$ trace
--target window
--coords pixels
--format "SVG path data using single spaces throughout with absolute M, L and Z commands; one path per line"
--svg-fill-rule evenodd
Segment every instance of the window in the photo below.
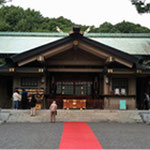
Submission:
M 57 89 L 56 90 L 56 94 L 61 94 L 61 82 L 57 82 L 56 85 Z
M 128 79 L 126 78 L 113 78 L 112 81 L 112 89 L 114 93 L 115 94 L 120 95 L 124 95 L 128 94 Z
M 56 94 L 63 95 L 78 96 L 84 96 L 91 95 L 92 91 L 91 93 L 92 87 L 92 82 L 57 82 L 56 85 L 57 89 L 56 87 Z
M 62 85 L 62 95 L 73 95 L 73 82 L 63 82 Z
M 38 86 L 38 78 L 36 77 L 22 77 L 21 80 L 21 86 L 29 86 L 34 87 Z
M 78 96 L 83 96 L 87 95 L 87 89 L 86 82 L 76 82 L 75 85 L 75 95 Z
M 56 94 L 69 95 L 73 95 L 73 82 L 58 82 L 56 83 L 57 89 L 56 90 Z

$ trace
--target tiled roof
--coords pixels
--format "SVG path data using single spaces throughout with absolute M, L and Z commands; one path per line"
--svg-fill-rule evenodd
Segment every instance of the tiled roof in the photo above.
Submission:
M 57 40 L 65 37 L 69 35 L 68 33 L 40 33 L 32 32 L 34 33 L 26 32 L 0 32 L 0 54 L 18 54 L 29 50 L 46 44 Z M 96 41 L 112 47 L 129 54 L 134 55 L 150 55 L 150 34 L 143 34 L 139 33 L 133 34 L 122 34 L 116 33 L 118 34 L 110 33 L 89 33 L 84 35 L 86 37 Z

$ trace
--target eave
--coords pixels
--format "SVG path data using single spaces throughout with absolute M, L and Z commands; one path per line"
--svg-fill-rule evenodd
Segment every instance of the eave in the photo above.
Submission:
M 67 37 L 47 44 L 30 50 L 17 55 L 11 57 L 14 63 L 18 64 L 18 66 L 22 66 L 38 59 L 38 57 L 42 56 L 45 60 L 46 59 L 53 56 L 65 51 L 69 50 L 71 48 L 76 46 L 82 49 L 87 52 L 99 57 L 105 60 L 109 59 L 110 56 L 113 57 L 114 61 L 115 61 L 126 66 L 130 68 L 132 68 L 138 63 L 138 59 L 126 53 L 120 51 L 116 49 L 111 47 L 95 41 L 87 38 L 78 32 L 74 32 Z

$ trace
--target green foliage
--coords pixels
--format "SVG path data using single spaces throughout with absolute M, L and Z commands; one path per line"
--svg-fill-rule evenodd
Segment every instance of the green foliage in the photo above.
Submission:
M 9 31 L 11 28 L 9 24 L 4 20 L 0 19 L 0 31 Z
M 0 8 L 0 31 L 10 31 L 35 32 L 56 32 L 56 26 L 60 26 L 58 27 L 65 32 L 67 32 L 71 31 L 73 24 L 70 20 L 63 18 L 65 17 L 53 18 L 44 18 L 40 13 L 40 12 L 33 10 L 30 9 L 24 10 L 22 8 L 13 6 L 7 7 L 9 6 L 2 6 L 4 7 Z
M 0 5 L 4 4 L 5 2 L 5 0 L 0 0 Z
M 0 5 L 2 5 L 8 2 L 11 2 L 13 0 L 0 0 Z
M 146 0 L 131 0 L 132 4 L 135 5 L 136 9 L 137 9 L 138 13 L 150 13 L 150 3 L 146 3 Z
M 140 26 L 142 25 L 132 23 L 130 22 L 123 21 L 123 22 L 116 24 L 114 27 L 119 30 L 120 33 L 150 33 L 150 29 L 149 29 L 145 27 Z
M 110 23 L 106 22 L 100 25 L 99 28 L 94 28 L 89 32 L 98 33 L 150 33 L 150 29 L 149 29 L 145 27 L 140 26 L 142 25 L 132 23 L 130 22 L 122 21 L 124 22 L 119 23 L 115 25 L 113 25 Z
M 57 26 L 64 32 L 69 32 L 71 31 L 74 24 L 72 21 L 61 16 L 57 18 L 52 18 L 44 17 L 37 11 L 29 9 L 25 10 L 24 9 L 20 7 L 10 6 L 4 6 L 0 8 L 0 31 L 7 31 L 26 32 L 57 32 L 56 30 L 56 26 Z M 90 32 L 97 33 L 150 33 L 150 29 L 141 26 L 141 25 L 123 21 L 123 22 L 113 25 L 111 23 L 107 22 L 105 22 L 102 24 L 97 28 L 93 26 L 91 28 Z M 85 25 L 81 25 L 81 31 L 86 31 L 88 28 L 89 27 Z
M 110 23 L 109 22 L 105 22 L 101 25 L 100 26 L 98 32 L 105 33 L 120 33 L 120 30 L 119 30 L 114 26 Z
M 105 22 L 101 25 L 100 24 L 99 31 L 99 32 L 104 33 L 109 33 L 113 27 L 113 25 L 111 23 Z

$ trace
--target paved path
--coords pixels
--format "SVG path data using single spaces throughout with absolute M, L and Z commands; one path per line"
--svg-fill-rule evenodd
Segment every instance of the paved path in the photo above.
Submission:
M 13 123 L 1 124 L 0 127 L 0 149 L 4 149 L 2 148 L 8 149 L 12 148 L 15 149 L 58 149 L 60 142 L 63 130 L 64 124 L 63 122 L 59 122 L 57 123 Z M 88 124 L 91 128 L 100 142 L 103 148 L 106 149 L 139 149 L 150 149 L 150 127 L 149 125 L 138 123 L 140 124 L 133 124 L 135 123 L 130 124 L 124 123 L 125 124 L 115 123 L 108 123 L 103 122 L 99 123 L 88 123 Z

